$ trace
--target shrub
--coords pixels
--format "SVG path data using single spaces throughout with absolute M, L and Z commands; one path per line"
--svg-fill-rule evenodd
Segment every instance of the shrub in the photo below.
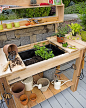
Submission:
M 5 14 L 7 15 L 3 14 L 0 14 L 0 21 L 5 20 L 11 20 L 19 18 L 15 15 L 17 14 Z
M 81 23 L 85 30 L 86 30 L 86 14 L 83 14 L 81 19 Z
M 65 5 L 65 7 L 67 7 L 71 1 L 76 2 L 74 3 L 85 2 L 86 0 L 62 0 Z
M 79 2 L 79 3 L 65 8 L 64 12 L 65 14 L 69 14 L 78 13 L 78 14 L 85 13 L 86 11 L 86 2 Z
M 26 18 L 39 17 L 48 16 L 50 12 L 51 8 L 52 7 L 40 7 L 38 8 L 33 8 L 21 9 L 13 10 L 17 15 L 19 18 L 28 17 Z

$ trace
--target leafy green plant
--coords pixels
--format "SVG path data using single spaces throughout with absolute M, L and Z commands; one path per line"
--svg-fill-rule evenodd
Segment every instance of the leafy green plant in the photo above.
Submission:
M 86 30 L 86 14 L 83 14 L 81 19 L 81 23 L 85 30 Z
M 68 45 L 68 43 L 66 42 L 62 44 L 63 47 L 67 47 Z
M 57 37 L 64 37 L 66 33 L 67 34 L 69 31 L 69 29 L 67 25 L 63 26 L 59 26 L 57 29 L 58 32 L 53 34 L 53 35 L 57 35 Z
M 35 50 L 35 54 L 37 57 L 37 55 L 43 58 L 43 59 L 47 59 L 55 57 L 54 56 L 53 51 L 48 51 L 48 47 L 47 49 L 43 43 L 43 46 L 41 47 L 40 48 L 39 44 L 35 45 L 34 46 Z
M 80 35 L 82 28 L 82 26 L 80 24 L 76 23 L 73 24 L 72 22 L 70 26 L 68 23 L 68 26 L 72 29 L 72 33 L 74 36 L 75 33 L 79 33 Z
M 39 17 L 48 16 L 50 12 L 51 8 L 52 7 L 40 7 L 36 8 L 32 8 L 22 9 L 17 9 L 12 11 L 15 12 L 16 15 L 20 18 L 24 18 L 28 17 L 26 18 Z

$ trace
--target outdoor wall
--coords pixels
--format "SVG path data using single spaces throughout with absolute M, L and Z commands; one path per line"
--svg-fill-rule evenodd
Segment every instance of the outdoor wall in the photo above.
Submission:
M 18 30 L 16 30 L 5 32 L 0 32 L 0 48 L 7 44 L 13 43 L 17 45 L 18 46 L 26 45 L 32 43 L 41 41 L 46 40 L 46 37 L 50 37 L 53 33 L 54 35 L 54 31 L 55 29 L 54 24 L 50 24 L 52 25 L 39 26 L 37 27 L 33 27 L 29 28 L 31 27 L 27 28 Z

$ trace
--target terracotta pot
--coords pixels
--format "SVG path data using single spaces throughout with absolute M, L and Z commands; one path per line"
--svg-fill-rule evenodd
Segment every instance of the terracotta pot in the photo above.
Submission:
M 25 85 L 23 83 L 19 82 L 20 83 L 15 83 L 12 87 L 12 93 L 16 96 L 14 97 L 18 98 L 22 95 L 24 94 L 25 90 Z
M 22 105 L 27 105 L 28 101 L 28 98 L 26 94 L 24 94 L 20 96 L 20 101 Z
M 36 101 L 37 97 L 38 96 L 34 93 L 32 93 L 29 98 L 30 98 L 31 101 Z
M 18 49 L 16 45 L 14 44 L 8 44 L 4 46 L 3 49 L 4 53 L 8 56 L 8 52 L 15 51 L 16 51 L 16 55 L 18 53 Z
M 62 43 L 64 42 L 64 37 L 57 37 L 57 42 Z

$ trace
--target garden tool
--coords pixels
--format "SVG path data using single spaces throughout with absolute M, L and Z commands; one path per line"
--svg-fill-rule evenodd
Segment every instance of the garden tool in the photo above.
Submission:
M 3 82 L 2 84 L 5 94 L 4 92 L 3 96 L 7 101 L 8 106 L 9 105 L 9 101 L 12 97 L 12 94 L 11 93 L 7 93 L 5 89 Z
M 76 65 L 74 64 L 72 64 L 72 66 L 66 69 L 62 70 L 55 69 L 57 70 L 57 73 L 54 74 L 61 74 L 61 73 L 70 69 L 72 69 L 76 70 Z
M 8 60 L 8 61 L 5 65 L 3 71 L 4 73 L 7 69 L 9 64 L 10 64 L 10 60 L 13 61 L 15 59 L 16 55 L 16 51 L 11 51 L 10 53 L 9 51 Z

